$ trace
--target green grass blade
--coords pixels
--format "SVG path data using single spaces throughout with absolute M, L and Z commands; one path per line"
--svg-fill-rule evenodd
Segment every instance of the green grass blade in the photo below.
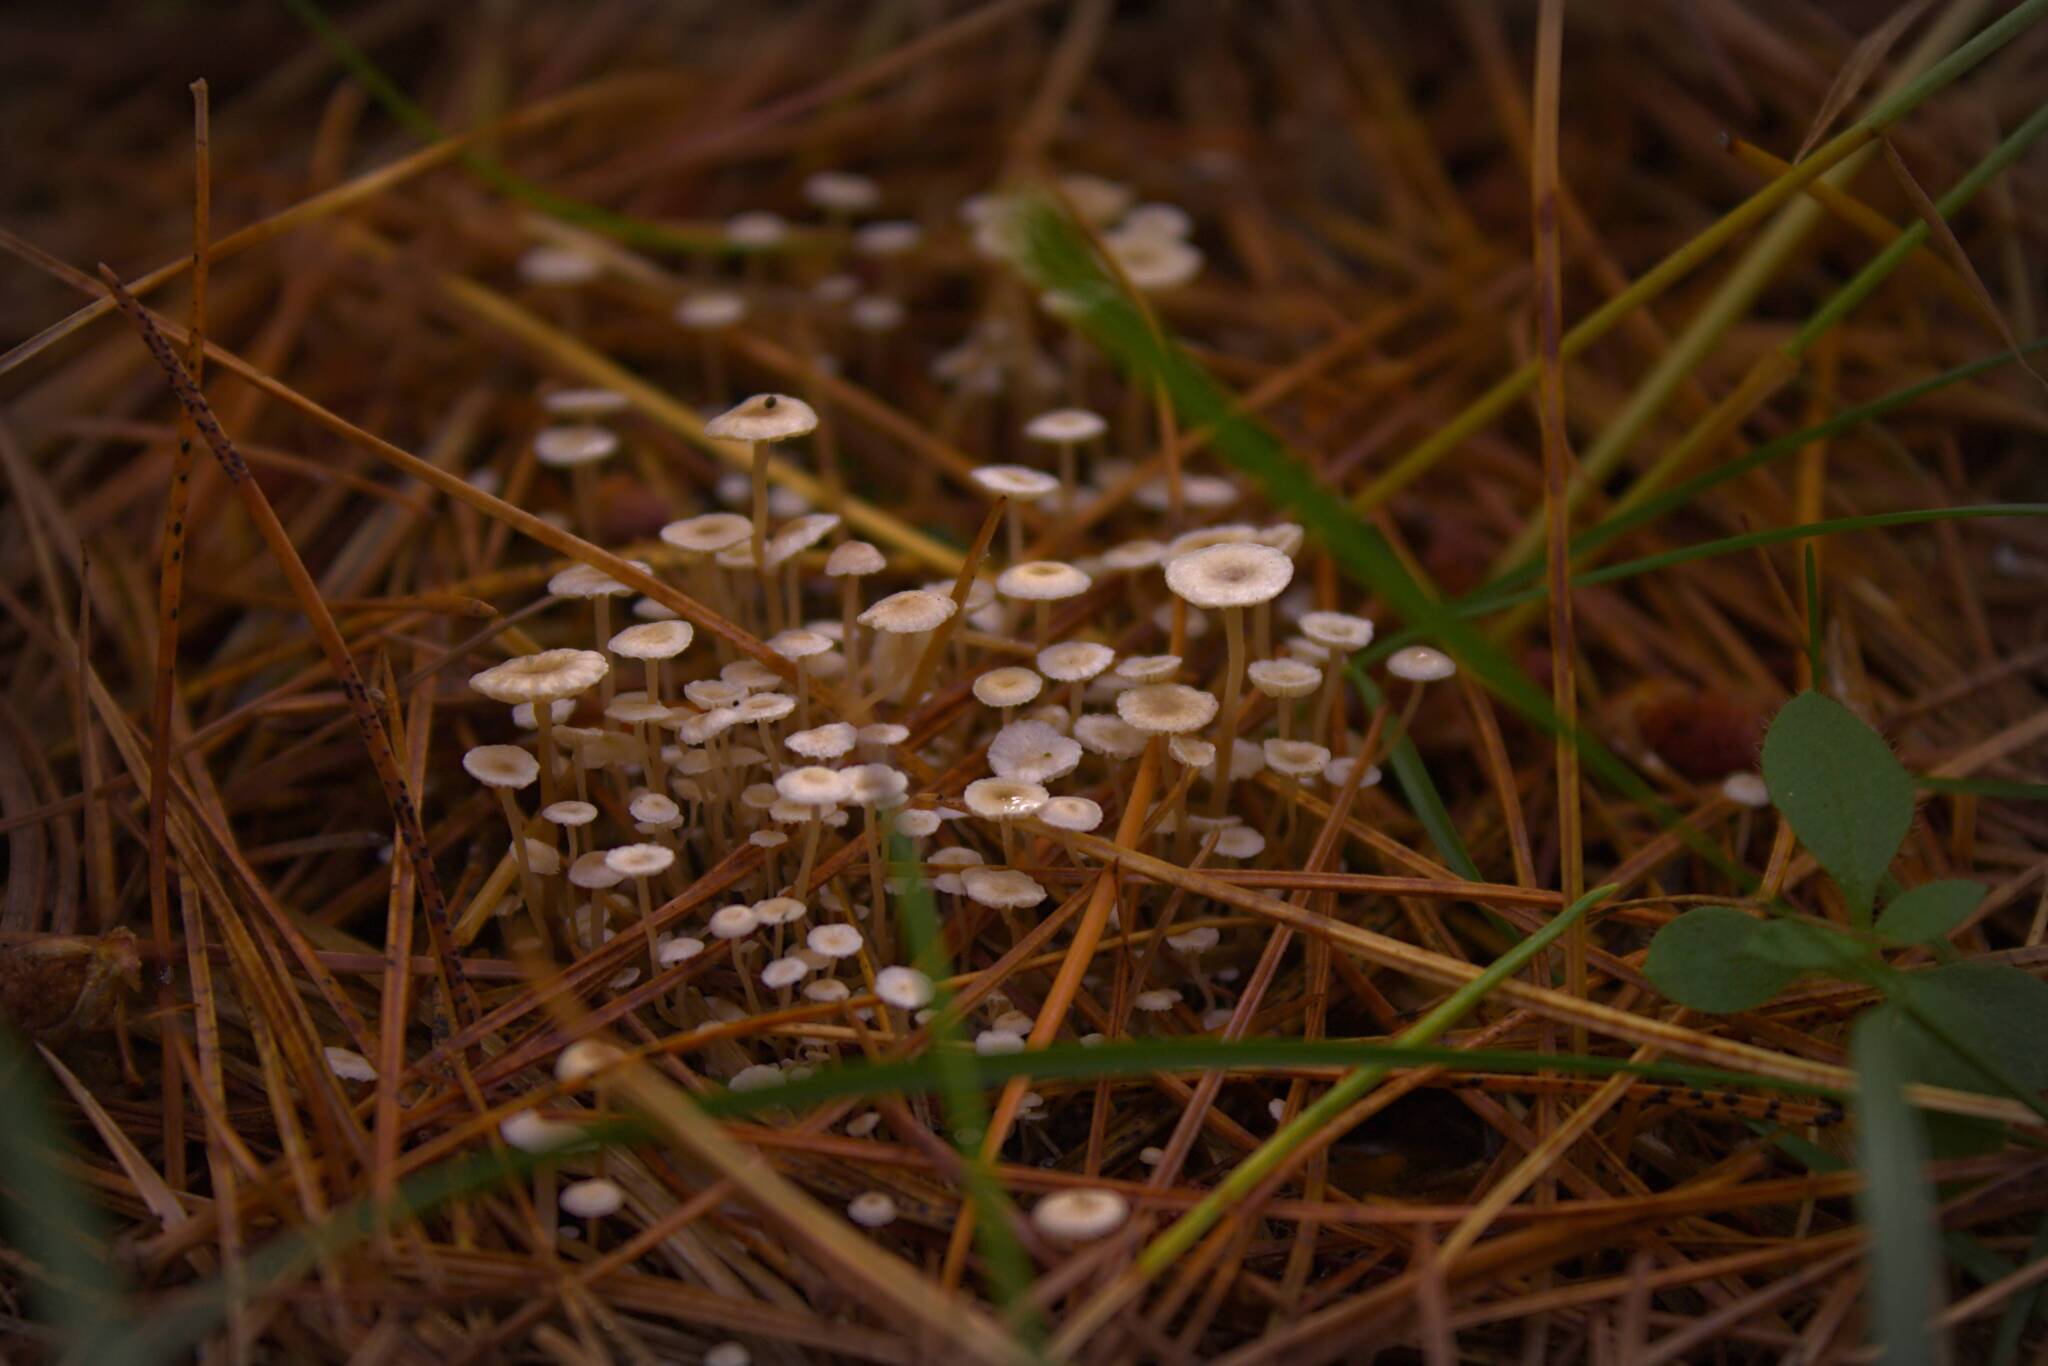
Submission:
M 1887 1007 L 1867 1013 L 1854 1028 L 1852 1054 L 1859 1076 L 1859 1162 L 1866 1177 L 1856 1203 L 1870 1239 L 1868 1292 L 1872 1333 L 1887 1362 L 1908 1366 L 1937 1361 L 1940 1352 L 1931 1325 L 1937 1309 L 1936 1285 L 1943 1268 L 1932 1193 L 1923 1173 L 1926 1157 L 1924 1133 L 1901 1093 L 1905 1082 L 1904 1051 L 1895 1033 L 1899 1018 Z

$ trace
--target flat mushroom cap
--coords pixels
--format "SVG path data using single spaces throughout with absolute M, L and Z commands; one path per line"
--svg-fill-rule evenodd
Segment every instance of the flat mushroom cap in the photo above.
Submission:
M 1090 576 L 1075 566 L 1059 561 L 1033 561 L 1012 566 L 1004 570 L 996 579 L 996 591 L 1003 596 L 1023 600 L 1062 600 L 1076 596 L 1088 590 L 1092 583 Z
M 991 819 L 1007 819 L 1027 817 L 1041 809 L 1049 799 L 1049 794 L 1041 784 L 1027 780 L 997 777 L 980 779 L 968 784 L 963 794 L 966 804 L 975 815 Z
M 1111 647 L 1096 642 L 1075 640 L 1057 643 L 1039 651 L 1035 661 L 1044 676 L 1060 682 L 1081 682 L 1094 678 L 1110 666 L 1115 657 Z
M 1103 435 L 1107 429 L 1104 419 L 1094 412 L 1076 408 L 1064 408 L 1049 411 L 1038 415 L 1025 424 L 1024 434 L 1032 440 L 1050 443 L 1066 443 L 1092 440 Z
M 591 425 L 547 427 L 537 434 L 534 441 L 534 451 L 539 462 L 550 467 L 561 468 L 597 462 L 609 458 L 618 448 L 618 437 L 606 427 Z
M 630 658 L 647 659 L 662 659 L 674 657 L 689 647 L 694 637 L 694 626 L 680 619 L 640 623 L 626 627 L 613 635 L 607 646 L 613 653 Z
M 548 582 L 548 592 L 554 596 L 568 598 L 588 598 L 629 595 L 632 590 L 602 570 L 588 564 L 578 563 L 569 566 L 553 575 Z M 634 562 L 638 568 L 646 569 L 647 565 Z
M 1005 726 L 988 745 L 988 766 L 997 776 L 1042 784 L 1066 775 L 1078 767 L 1082 752 L 1081 745 L 1043 721 L 1028 719 Z
M 886 558 L 878 548 L 865 541 L 849 540 L 834 548 L 828 557 L 823 571 L 829 577 L 864 577 L 882 571 L 886 566 Z
M 1115 671 L 1117 675 L 1134 683 L 1160 683 L 1172 678 L 1182 665 L 1182 657 L 1172 654 L 1127 656 L 1116 665 Z
M 594 651 L 575 649 L 553 649 L 512 659 L 471 676 L 470 687 L 487 697 L 509 705 L 530 701 L 546 701 L 577 695 L 600 681 L 610 668 L 602 656 Z
M 1009 708 L 1025 705 L 1037 697 L 1042 689 L 1043 680 L 1035 671 L 1021 666 L 1003 666 L 981 673 L 973 681 L 972 690 L 977 700 L 990 707 Z
M 923 229 L 914 222 L 903 220 L 886 220 L 865 225 L 854 233 L 854 246 L 862 253 L 873 256 L 894 256 L 915 249 L 923 240 Z
M 841 517 L 832 513 L 810 513 L 794 519 L 780 527 L 770 539 L 767 549 L 767 557 L 771 566 L 780 564 L 816 544 L 840 525 Z
M 1187 553 L 1168 561 L 1164 572 L 1169 589 L 1192 604 L 1206 609 L 1250 606 L 1269 601 L 1286 589 L 1294 574 L 1293 562 L 1278 549 L 1253 543 L 1224 543 Z
M 584 387 L 556 390 L 542 397 L 542 405 L 550 413 L 569 416 L 599 415 L 623 410 L 630 405 L 627 397 L 618 391 L 601 387 Z
M 1141 538 L 1117 544 L 1101 555 L 1101 564 L 1106 568 L 1123 571 L 1133 571 L 1147 568 L 1160 562 L 1166 547 L 1155 539 Z
M 861 764 L 842 770 L 847 777 L 850 787 L 850 801 L 861 806 L 888 807 L 900 804 L 908 791 L 908 777 L 899 770 L 885 764 Z
M 1037 817 L 1041 822 L 1056 829 L 1086 833 L 1100 826 L 1104 814 L 1099 804 L 1088 798 L 1076 796 L 1052 797 L 1040 810 Z
M 801 660 L 828 652 L 834 647 L 831 639 L 821 633 L 803 628 L 792 628 L 778 633 L 765 642 L 775 653 L 791 660 Z
M 794 752 L 807 758 L 822 759 L 839 757 L 854 748 L 857 741 L 857 730 L 846 722 L 835 722 L 805 730 L 794 732 L 785 738 L 784 744 Z
M 891 746 L 903 743 L 909 736 L 908 728 L 898 723 L 879 722 L 861 726 L 857 734 L 862 745 Z
M 819 808 L 842 804 L 851 797 L 851 785 L 844 775 L 836 771 L 818 766 L 806 766 L 787 771 L 775 779 L 776 791 L 782 800 L 806 807 Z
M 961 875 L 966 894 L 977 903 L 997 909 L 1023 909 L 1040 904 L 1046 897 L 1045 887 L 1019 870 L 972 867 L 965 870 Z
M 830 959 L 844 959 L 858 954 L 862 948 L 863 936 L 855 926 L 841 923 L 814 926 L 806 936 L 806 947 Z
M 754 396 L 708 422 L 704 429 L 706 435 L 714 439 L 753 442 L 775 442 L 806 434 L 814 430 L 818 423 L 816 412 L 805 401 L 786 395 L 770 393 Z
M 708 919 L 707 927 L 714 937 L 728 940 L 742 938 L 752 933 L 760 925 L 752 906 L 736 903 L 721 908 Z
M 802 187 L 805 199 L 814 205 L 830 210 L 852 213 L 866 212 L 880 203 L 880 189 L 872 178 L 857 173 L 829 169 L 816 172 L 806 178 Z
M 1132 727 L 1150 733 L 1176 734 L 1197 730 L 1213 720 L 1219 708 L 1218 699 L 1212 694 L 1180 684 L 1153 684 L 1133 688 L 1118 695 L 1116 704 L 1119 716 Z
M 736 513 L 714 512 L 683 519 L 669 523 L 660 529 L 660 538 L 666 543 L 691 552 L 709 554 L 737 544 L 751 536 L 751 524 L 749 519 Z
M 875 976 L 875 993 L 884 1003 L 902 1009 L 917 1009 L 929 1004 L 934 997 L 934 985 L 929 977 L 915 969 L 902 966 L 892 966 L 881 969 Z
M 600 813 L 594 804 L 579 800 L 570 799 L 558 801 L 543 807 L 540 813 L 543 819 L 555 824 L 567 827 L 580 827 L 592 823 Z
M 644 792 L 633 797 L 628 808 L 635 821 L 648 825 L 663 826 L 672 826 L 680 820 L 682 811 L 674 799 L 662 793 Z
M 517 260 L 516 269 L 521 279 L 531 284 L 553 286 L 581 284 L 596 278 L 601 272 L 601 263 L 586 252 L 572 247 L 554 244 L 541 244 L 528 249 Z
M 1143 750 L 1147 738 L 1145 734 L 1118 717 L 1100 713 L 1089 713 L 1078 718 L 1073 727 L 1073 738 L 1090 751 L 1110 758 L 1123 759 L 1134 757 Z
M 1133 287 L 1145 291 L 1172 289 L 1187 283 L 1200 272 L 1203 262 L 1202 251 L 1179 239 L 1151 233 L 1110 233 L 1103 238 L 1104 245 Z
M 1388 671 L 1397 677 L 1414 682 L 1438 681 L 1451 676 L 1457 671 L 1455 661 L 1448 655 L 1430 646 L 1409 646 L 1393 654 L 1387 661 Z
M 594 1178 L 573 1183 L 563 1188 L 558 1198 L 562 1211 L 580 1218 L 600 1218 L 615 1213 L 624 1205 L 624 1194 L 620 1187 L 608 1179 Z
M 810 973 L 810 966 L 802 958 L 791 955 L 775 959 L 764 966 L 759 975 L 763 984 L 773 989 L 779 989 L 795 985 Z
M 934 810 L 911 808 L 897 813 L 893 822 L 894 829 L 908 838 L 921 839 L 935 833 L 942 821 Z
M 1129 1216 L 1129 1202 L 1119 1193 L 1109 1190 L 1069 1189 L 1052 1193 L 1039 1200 L 1031 1212 L 1032 1223 L 1048 1237 L 1064 1242 L 1090 1241 L 1107 1235 L 1123 1225 Z
M 1316 644 L 1332 649 L 1350 651 L 1363 649 L 1370 644 L 1374 636 L 1374 624 L 1368 619 L 1349 614 L 1326 611 L 1304 613 L 1298 623 L 1303 635 Z
M 1041 471 L 1015 464 L 998 464 L 979 467 L 971 473 L 975 481 L 990 492 L 1029 502 L 1047 496 L 1061 487 L 1058 479 Z
M 462 762 L 466 771 L 479 782 L 491 787 L 521 789 L 532 783 L 539 775 L 539 763 L 533 755 L 519 746 L 497 744 L 476 746 L 466 752 Z
M 1330 751 L 1322 745 L 1300 740 L 1266 739 L 1263 744 L 1265 763 L 1277 772 L 1294 777 L 1306 777 L 1321 773 L 1330 761 Z
M 334 1046 L 328 1046 L 323 1049 L 326 1062 L 332 1072 L 343 1081 L 374 1082 L 379 1077 L 373 1064 L 361 1054 L 350 1049 Z
M 737 322 L 746 316 L 748 309 L 746 297 L 733 291 L 713 290 L 690 295 L 676 305 L 672 315 L 675 321 L 690 330 L 707 331 L 721 329 Z
M 900 634 L 913 634 L 935 629 L 954 615 L 958 607 L 950 597 L 919 588 L 894 593 L 874 603 L 858 616 L 858 622 L 876 631 Z
M 791 714 L 796 709 L 796 699 L 784 693 L 755 693 L 734 704 L 734 709 L 739 715 L 741 721 L 752 723 L 780 720 Z
M 625 876 L 611 867 L 604 851 L 592 851 L 580 855 L 571 865 L 566 878 L 571 884 L 584 889 L 602 889 L 618 885 Z
M 1207 767 L 1215 761 L 1216 745 L 1190 734 L 1174 734 L 1168 741 L 1168 753 L 1178 762 L 1186 766 L 1199 769 Z
M 1307 696 L 1321 686 L 1322 671 L 1303 661 L 1292 659 L 1267 659 L 1252 662 L 1247 667 L 1247 676 L 1255 688 L 1267 696 L 1285 699 Z
M 658 962 L 664 966 L 669 966 L 695 958 L 704 951 L 705 945 L 701 939 L 688 936 L 679 936 L 661 942 L 657 955 Z
M 1722 795 L 1738 805 L 1751 808 L 1761 808 L 1769 805 L 1770 797 L 1764 781 L 1760 775 L 1750 772 L 1735 772 L 1726 776 L 1719 787 Z
M 763 247 L 777 245 L 787 237 L 788 224 L 779 214 L 762 210 L 752 210 L 735 214 L 726 221 L 725 232 L 728 240 L 740 246 Z
M 662 873 L 674 864 L 675 853 L 665 846 L 654 844 L 632 844 L 606 851 L 604 858 L 607 866 L 625 877 L 642 878 Z

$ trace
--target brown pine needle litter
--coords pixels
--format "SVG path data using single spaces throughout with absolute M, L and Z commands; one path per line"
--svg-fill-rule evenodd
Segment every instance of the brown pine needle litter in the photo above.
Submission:
M 2030 1072 L 1912 1070 L 1897 1088 L 1925 1148 L 1884 1169 L 1858 1026 L 1919 973 L 2048 969 L 2048 401 L 2035 377 L 2048 247 L 2048 3 L 1080 3 L 280 5 L 276 6 L 18 6 L 0 17 L 9 166 L 0 191 L 0 811 L 1 1351 L 19 1362 L 1665 1362 L 2034 1361 L 2048 1350 L 2048 1114 Z M 1876 939 L 1759 771 L 1772 717 L 1807 688 L 1847 705 L 1916 777 L 1913 820 L 1883 893 L 1965 878 L 1982 893 L 1936 937 Z M 1651 937 L 1704 905 L 1863 935 L 1866 971 L 1799 976 L 1760 1004 L 1709 1015 L 1662 992 Z M 1925 1200 L 1927 1320 L 1902 1342 L 1875 1222 L 1880 1169 Z M 1960 1043 L 2008 1057 L 2048 1016 L 2003 1014 Z

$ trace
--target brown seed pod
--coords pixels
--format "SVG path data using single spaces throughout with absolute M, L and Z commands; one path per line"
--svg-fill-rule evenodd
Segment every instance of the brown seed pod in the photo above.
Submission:
M 108 1028 L 122 992 L 140 990 L 141 958 L 136 935 L 122 927 L 102 936 L 47 936 L 0 946 L 0 1011 L 10 1026 L 38 1042 L 59 1043 L 79 1032 Z

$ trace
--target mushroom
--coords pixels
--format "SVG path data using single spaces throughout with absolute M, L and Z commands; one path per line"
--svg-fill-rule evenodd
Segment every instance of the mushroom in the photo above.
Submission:
M 608 675 L 609 667 L 602 655 L 590 650 L 556 649 L 518 657 L 472 675 L 470 685 L 476 692 L 507 705 L 529 702 L 537 704 L 577 696 Z M 533 713 L 538 724 L 540 753 L 545 761 L 539 764 L 543 805 L 555 801 L 552 756 L 552 707 L 536 705 Z
M 1252 685 L 1265 695 L 1274 699 L 1279 737 L 1287 740 L 1291 734 L 1292 709 L 1287 703 L 1314 693 L 1323 681 L 1323 672 L 1305 661 L 1294 659 L 1264 659 L 1254 661 L 1247 666 L 1247 676 Z
M 1044 681 L 1034 670 L 1020 666 L 1001 666 L 977 675 L 972 684 L 973 695 L 984 705 L 1001 710 L 1006 726 L 1017 708 L 1027 704 L 1039 695 Z
M 625 628 L 609 638 L 608 647 L 616 655 L 644 660 L 647 700 L 658 705 L 663 696 L 661 661 L 675 657 L 689 647 L 694 638 L 694 627 L 684 620 L 642 622 Z
M 747 443 L 752 467 L 753 518 L 751 543 L 756 570 L 765 571 L 768 509 L 768 445 L 815 431 L 817 414 L 806 402 L 789 396 L 770 393 L 755 395 L 705 424 L 705 434 L 714 439 Z
M 835 807 L 851 798 L 850 782 L 840 773 L 820 766 L 812 765 L 789 770 L 775 780 L 776 791 L 781 800 L 806 809 L 807 814 L 804 851 L 799 873 L 794 886 L 799 894 L 808 889 L 822 826 L 820 818 L 826 808 Z
M 1069 727 L 1080 717 L 1083 697 L 1083 685 L 1099 675 L 1111 665 L 1115 657 L 1114 651 L 1108 646 L 1092 641 L 1076 640 L 1057 643 L 1039 650 L 1035 661 L 1041 673 L 1052 680 L 1069 684 L 1068 719 Z
M 1040 414 L 1025 424 L 1024 433 L 1031 440 L 1057 446 L 1060 471 L 1061 509 L 1072 512 L 1078 475 L 1075 450 L 1078 444 L 1099 439 L 1108 430 L 1105 420 L 1093 411 L 1077 408 L 1061 408 Z
M 1269 602 L 1287 588 L 1293 577 L 1294 564 L 1282 551 L 1254 543 L 1223 543 L 1187 553 L 1168 561 L 1164 571 L 1169 590 L 1196 607 L 1224 612 L 1228 653 L 1221 709 L 1221 730 L 1225 743 L 1235 740 L 1239 726 L 1239 708 L 1245 657 L 1243 610 L 1248 606 Z M 1211 791 L 1210 814 L 1220 814 L 1229 784 L 1228 772 L 1221 769 Z
M 1035 561 L 1011 565 L 998 576 L 995 587 L 998 594 L 1011 599 L 1029 601 L 1033 604 L 1036 648 L 1043 649 L 1047 646 L 1050 632 L 1050 602 L 1072 598 L 1087 591 L 1092 584 L 1091 577 L 1077 567 L 1061 561 Z
M 595 465 L 608 459 L 617 451 L 619 443 L 616 434 L 604 427 L 595 425 L 567 425 L 545 428 L 534 439 L 534 454 L 541 465 L 568 471 L 579 524 L 585 535 L 595 539 L 598 533 L 593 475 Z
M 1013 564 L 1023 560 L 1024 548 L 1020 506 L 1043 498 L 1060 487 L 1059 481 L 1041 472 L 1025 466 L 1010 464 L 995 464 L 973 470 L 973 479 L 985 489 L 1008 500 L 1005 507 L 1006 528 L 1009 557 Z
M 999 777 L 1046 784 L 1071 772 L 1078 766 L 1082 751 L 1080 744 L 1042 721 L 1026 720 L 1007 725 L 992 739 L 988 747 L 988 766 Z
M 826 576 L 840 581 L 842 645 L 846 653 L 849 675 L 857 680 L 860 672 L 855 625 L 859 607 L 859 580 L 886 569 L 886 560 L 878 548 L 866 541 L 848 540 L 835 547 L 827 559 L 824 569 Z
M 1046 1236 L 1058 1242 L 1070 1243 L 1091 1241 L 1106 1236 L 1122 1226 L 1129 1216 L 1129 1204 L 1122 1195 L 1110 1190 L 1078 1188 L 1059 1191 L 1040 1199 L 1031 1211 L 1032 1223 Z
M 723 348 L 721 338 L 725 331 L 746 317 L 748 306 L 746 297 L 737 291 L 718 289 L 689 294 L 675 306 L 672 316 L 677 323 L 700 337 L 706 394 L 720 394 L 725 389 Z
M 518 867 L 524 899 L 537 930 L 541 932 L 543 944 L 547 939 L 544 906 L 528 853 L 524 830 L 524 821 L 513 793 L 532 784 L 539 775 L 540 766 L 537 760 L 523 748 L 511 745 L 480 745 L 467 750 L 463 759 L 464 768 L 475 779 L 496 792 L 511 835 L 511 853 Z
M 607 866 L 622 877 L 634 879 L 642 924 L 649 951 L 650 971 L 659 971 L 659 952 L 652 920 L 653 906 L 648 884 L 649 879 L 667 871 L 675 862 L 674 851 L 663 845 L 639 843 L 624 846 L 607 851 L 604 857 Z
M 1014 863 L 1010 821 L 1034 815 L 1050 799 L 1047 790 L 1038 783 L 1015 778 L 994 777 L 977 780 L 968 784 L 963 795 L 969 810 L 979 817 L 998 821 L 1006 863 Z
M 846 1210 L 849 1220 L 862 1227 L 872 1229 L 885 1227 L 894 1222 L 898 1215 L 897 1202 L 885 1192 L 870 1190 L 858 1194 L 848 1203 Z
M 561 598 L 584 598 L 592 602 L 593 643 L 601 648 L 611 635 L 609 602 L 612 597 L 629 595 L 632 590 L 600 569 L 577 562 L 554 574 L 548 581 L 548 591 L 553 596 Z M 613 695 L 613 681 L 608 674 L 602 681 L 601 700 L 608 705 Z M 643 562 L 632 561 L 636 568 L 646 570 L 650 567 Z

